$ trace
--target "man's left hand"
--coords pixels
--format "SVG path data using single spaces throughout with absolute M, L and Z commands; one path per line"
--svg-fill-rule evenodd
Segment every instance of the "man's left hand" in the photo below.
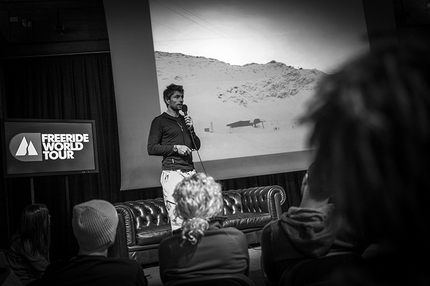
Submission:
M 188 129 L 191 129 L 193 126 L 193 122 L 192 118 L 188 115 L 186 115 L 185 117 L 184 115 L 185 122 L 187 126 Z

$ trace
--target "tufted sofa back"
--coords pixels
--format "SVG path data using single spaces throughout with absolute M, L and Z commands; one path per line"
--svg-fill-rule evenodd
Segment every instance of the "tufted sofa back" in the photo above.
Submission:
M 158 245 L 163 239 L 172 235 L 169 218 L 164 203 L 163 198 L 156 198 L 122 202 L 114 204 L 118 214 L 122 216 L 124 221 L 126 248 L 127 246 L 129 258 L 138 261 L 141 265 L 152 263 L 158 261 Z M 282 187 L 276 186 L 268 186 L 234 190 L 223 191 L 224 206 L 222 227 L 235 227 L 241 230 L 246 236 L 249 244 L 251 245 L 259 242 L 261 231 L 266 224 L 280 217 L 282 210 L 281 206 L 287 197 Z
M 146 229 L 154 227 L 164 226 L 170 230 L 170 222 L 168 214 L 164 204 L 163 198 L 157 198 L 153 199 L 138 200 L 123 202 L 115 204 L 118 213 L 122 214 L 124 217 L 125 225 L 127 236 L 127 245 L 132 245 L 137 244 L 137 239 L 136 234 L 140 232 L 142 229 Z M 170 235 L 170 231 L 164 235 Z M 160 236 L 160 233 L 156 234 Z
M 224 215 L 242 213 L 258 213 L 262 212 L 269 213 L 275 218 L 279 217 L 281 213 L 278 212 L 278 207 L 284 203 L 286 198 L 286 194 L 282 187 L 275 185 L 273 186 L 258 187 L 225 191 L 223 192 L 224 202 Z
M 163 198 L 156 198 L 154 199 L 148 199 L 123 202 L 115 204 L 118 213 L 123 215 L 125 224 L 126 232 L 127 245 L 141 245 L 151 243 L 156 243 L 162 238 L 170 236 L 170 223 L 168 214 L 164 204 Z M 274 186 L 256 187 L 243 189 L 223 191 L 224 207 L 223 212 L 224 216 L 236 215 L 245 213 L 250 214 L 254 213 L 257 214 L 266 213 L 270 214 L 272 220 L 278 218 L 282 212 L 280 207 L 284 202 L 286 197 L 285 192 L 281 186 Z

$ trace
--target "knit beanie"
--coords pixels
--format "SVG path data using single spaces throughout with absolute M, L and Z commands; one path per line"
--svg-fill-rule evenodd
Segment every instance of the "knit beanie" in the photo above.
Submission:
M 81 249 L 85 251 L 95 251 L 100 249 L 103 247 L 109 247 L 115 240 L 116 231 L 118 223 L 118 216 L 115 207 L 109 202 L 102 200 L 92 200 L 75 206 L 73 210 L 72 227 L 76 238 Z

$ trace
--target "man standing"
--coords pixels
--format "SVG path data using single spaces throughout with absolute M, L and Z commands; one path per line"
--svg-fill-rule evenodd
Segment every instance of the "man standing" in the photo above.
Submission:
M 175 215 L 175 201 L 172 196 L 174 190 L 177 184 L 187 177 L 195 173 L 195 170 L 192 157 L 192 150 L 198 150 L 201 145 L 200 140 L 195 133 L 194 130 L 192 118 L 186 114 L 182 115 L 179 113 L 182 109 L 184 96 L 184 88 L 179 85 L 171 84 L 163 91 L 163 98 L 168 110 L 152 120 L 149 134 L 147 147 L 149 155 L 163 156 L 162 165 L 162 172 L 160 181 L 163 188 L 163 194 L 165 205 L 171 221 L 172 232 L 182 227 L 182 221 Z

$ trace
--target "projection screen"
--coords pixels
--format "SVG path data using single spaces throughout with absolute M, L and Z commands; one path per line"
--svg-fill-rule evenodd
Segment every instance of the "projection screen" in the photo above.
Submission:
M 160 186 L 161 157 L 148 156 L 146 146 L 149 128 L 153 118 L 166 110 L 162 97 L 163 90 L 170 83 L 183 85 L 185 90 L 185 102 L 188 106 L 196 131 L 202 142 L 202 148 L 193 154 L 197 171 L 204 171 L 218 179 L 223 179 L 286 172 L 306 169 L 311 159 L 311 152 L 306 145 L 307 127 L 300 125 L 298 121 L 321 78 L 326 74 L 332 73 L 341 64 L 351 57 L 369 49 L 362 0 L 293 1 L 277 0 L 237 0 L 125 1 L 130 5 L 123 5 L 112 0 L 104 1 L 114 73 L 120 136 L 122 190 Z

